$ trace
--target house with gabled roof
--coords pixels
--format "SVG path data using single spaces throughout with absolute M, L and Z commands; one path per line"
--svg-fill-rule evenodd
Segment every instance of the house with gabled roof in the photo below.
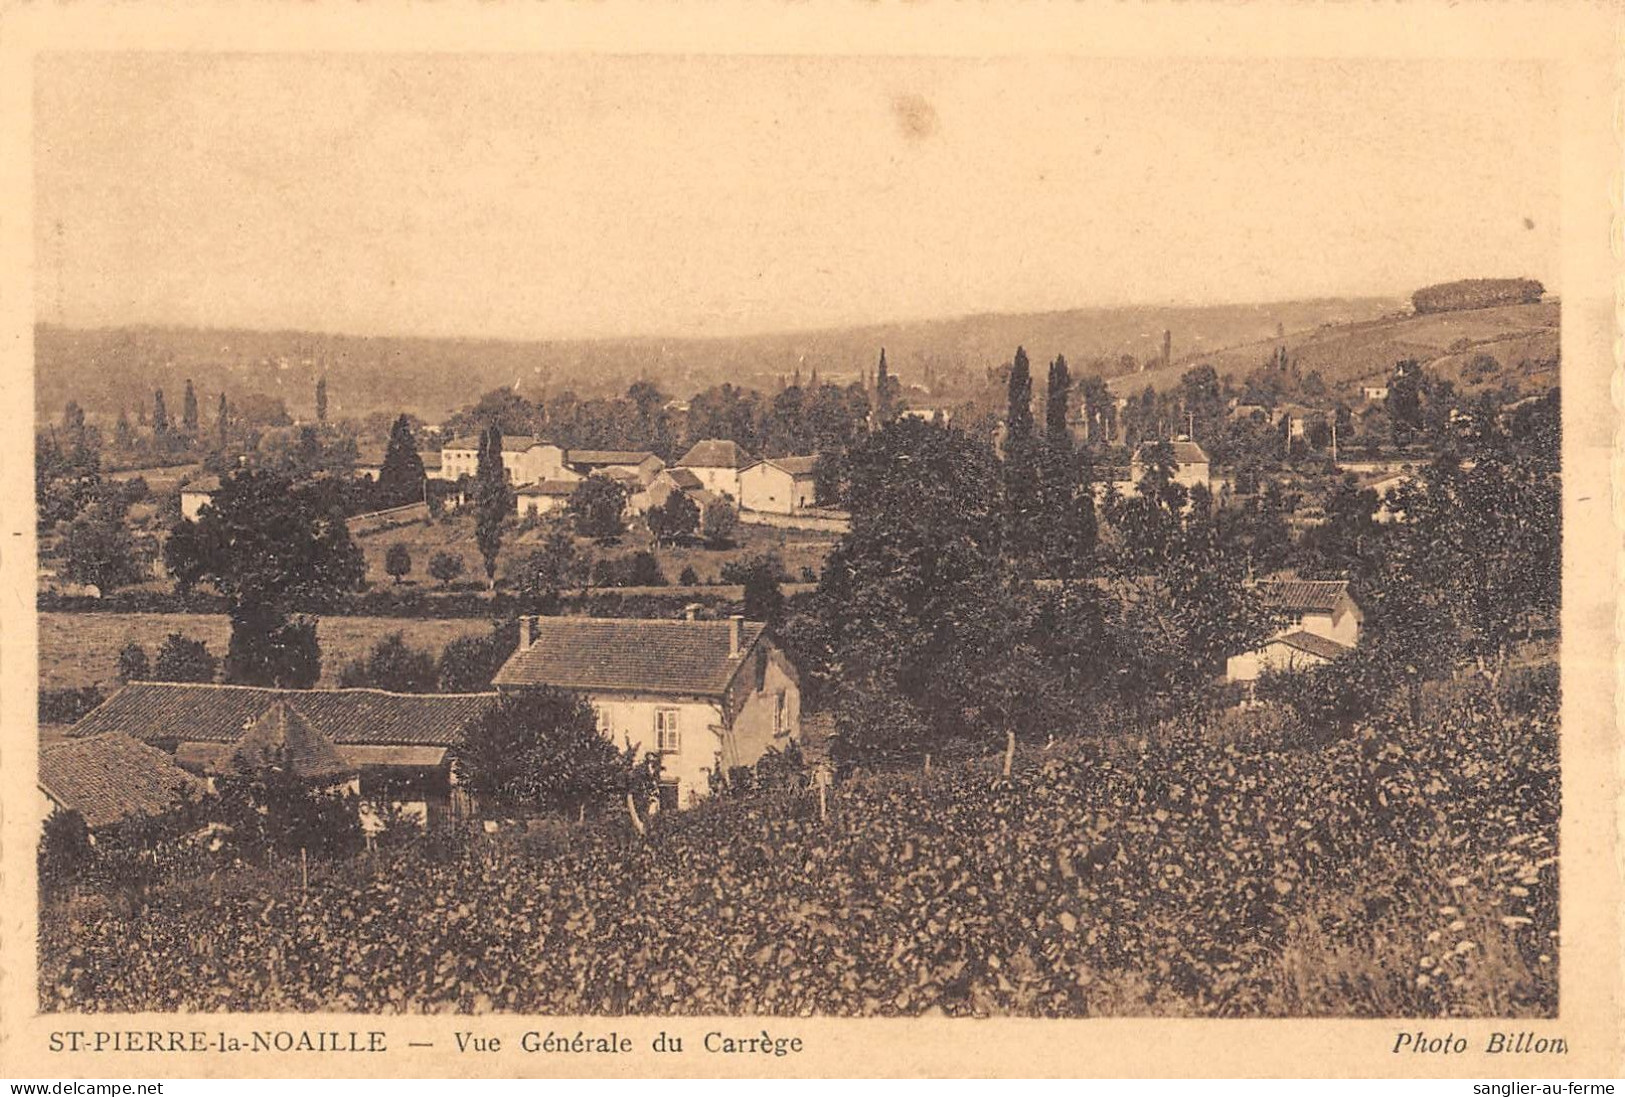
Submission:
M 510 483 L 517 485 L 533 483 L 548 479 L 582 480 L 583 476 L 569 466 L 564 448 L 529 435 L 505 436 L 502 440 L 502 458 L 505 472 Z M 464 436 L 447 441 L 441 448 L 440 479 L 455 481 L 465 476 L 472 478 L 477 475 L 479 436 Z
M 168 813 L 182 796 L 197 798 L 206 791 L 206 781 L 180 767 L 170 755 L 122 731 L 62 740 L 40 747 L 37 784 L 50 806 L 56 810 L 77 813 L 91 832 L 111 827 L 130 819 L 156 817 Z
M 1187 438 L 1181 437 L 1164 444 L 1171 448 L 1174 463 L 1172 480 L 1188 488 L 1200 485 L 1206 488 L 1210 487 L 1211 475 L 1211 460 L 1199 444 Z M 1130 476 L 1132 483 L 1138 484 L 1150 462 L 1150 450 L 1155 443 L 1144 443 L 1136 449 L 1131 459 Z
M 487 710 L 497 694 L 401 694 L 371 689 L 284 689 L 199 683 L 131 682 L 69 729 L 69 742 L 114 735 L 125 735 L 167 755 L 177 766 L 200 779 L 235 771 L 241 758 L 266 751 L 292 758 L 305 774 L 320 783 L 352 782 L 362 796 L 388 799 L 408 813 L 430 821 L 467 811 L 468 803 L 456 787 L 449 754 L 467 728 Z
M 1276 635 L 1255 649 L 1231 657 L 1227 662 L 1227 679 L 1233 682 L 1253 683 L 1264 671 L 1297 671 L 1323 665 L 1353 650 L 1358 644 L 1364 614 L 1348 592 L 1348 580 L 1304 580 L 1293 578 L 1260 581 L 1254 587 L 1266 606 L 1282 617 L 1282 626 Z
M 584 477 L 595 472 L 611 476 L 625 483 L 645 486 L 667 465 L 658 455 L 645 451 L 570 449 L 565 453 L 565 461 L 579 476 Z
M 717 621 L 543 616 L 521 619 L 521 644 L 492 680 L 500 692 L 550 686 L 585 694 L 597 712 L 601 732 L 617 744 L 660 755 L 662 805 L 684 807 L 708 795 L 715 780 L 737 767 L 753 766 L 771 748 L 780 748 L 799 738 L 800 694 L 796 668 L 765 632 L 765 626 L 736 616 Z
M 707 490 L 731 496 L 737 501 L 740 497 L 740 473 L 755 461 L 744 448 L 732 440 L 706 439 L 696 443 L 675 463 L 675 467 L 689 470 L 700 479 Z
M 792 514 L 816 505 L 816 473 L 818 455 L 764 458 L 748 466 L 739 473 L 739 504 L 742 509 L 767 513 Z

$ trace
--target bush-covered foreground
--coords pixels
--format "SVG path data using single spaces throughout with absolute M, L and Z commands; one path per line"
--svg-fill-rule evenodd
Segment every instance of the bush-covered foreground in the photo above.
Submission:
M 309 890 L 177 881 L 156 889 L 136 916 L 83 897 L 45 911 L 41 924 L 41 995 L 47 1010 L 317 1010 L 806 1015 L 1555 1015 L 1557 1000 L 1557 735 L 1550 697 L 1535 711 L 1497 719 L 1468 698 L 1431 712 L 1425 729 L 1376 725 L 1328 746 L 1290 751 L 1250 738 L 1224 744 L 1180 732 L 1115 748 L 1073 743 L 1020 755 L 1010 781 L 986 763 L 858 778 L 832 789 L 823 821 L 815 797 L 774 794 L 721 802 L 655 820 L 645 841 L 607 825 L 551 831 L 547 843 L 513 834 L 336 863 L 314 876 Z

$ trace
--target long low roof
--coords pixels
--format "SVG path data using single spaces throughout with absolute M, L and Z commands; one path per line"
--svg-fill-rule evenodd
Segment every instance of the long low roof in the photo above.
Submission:
M 516 651 L 493 679 L 498 687 L 551 686 L 588 692 L 606 691 L 710 697 L 722 695 L 762 635 L 765 625 L 754 622 L 739 622 L 740 638 L 737 650 L 732 650 L 731 621 L 707 621 L 557 617 L 535 618 L 535 642 Z
M 77 811 L 90 829 L 106 826 L 130 817 L 160 815 L 170 809 L 181 790 L 200 791 L 203 783 L 180 767 L 166 754 L 126 734 L 111 733 L 84 739 L 72 739 L 43 747 L 39 754 L 38 785 L 63 809 Z
M 260 717 L 278 701 L 284 701 L 336 744 L 450 746 L 459 740 L 463 728 L 480 716 L 495 699 L 497 694 L 400 694 L 368 689 L 300 690 L 190 683 L 138 682 L 126 685 L 74 726 L 69 734 L 75 738 L 120 731 L 146 742 L 236 743 L 246 725 Z

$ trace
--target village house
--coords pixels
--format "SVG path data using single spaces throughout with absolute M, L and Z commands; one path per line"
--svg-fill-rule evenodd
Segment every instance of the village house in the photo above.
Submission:
M 743 509 L 769 513 L 792 514 L 816 505 L 816 479 L 817 455 L 762 459 L 742 470 L 739 475 L 739 505 Z
M 131 819 L 161 816 L 170 810 L 180 796 L 199 797 L 206 789 L 205 780 L 179 767 L 170 755 L 118 730 L 87 738 L 71 738 L 40 746 L 37 784 L 49 810 L 77 813 L 92 834 Z
M 573 480 L 544 480 L 539 482 L 526 484 L 519 487 L 514 491 L 516 516 L 522 519 L 529 517 L 541 517 L 561 511 L 567 506 L 580 482 Z
M 1171 448 L 1174 462 L 1172 480 L 1188 488 L 1199 486 L 1209 489 L 1211 482 L 1211 460 L 1200 445 L 1183 436 L 1165 444 Z M 1152 443 L 1145 443 L 1137 448 L 1131 460 L 1130 473 L 1131 480 L 1135 485 L 1140 481 L 1149 462 L 1149 455 Z
M 700 479 L 705 489 L 718 494 L 726 494 L 737 500 L 740 496 L 740 472 L 754 462 L 742 447 L 730 440 L 708 439 L 696 442 L 673 467 L 687 469 Z
M 69 743 L 116 736 L 133 738 L 160 752 L 201 781 L 232 771 L 240 760 L 280 749 L 294 759 L 301 775 L 314 782 L 355 789 L 364 797 L 387 801 L 406 814 L 431 823 L 466 814 L 470 804 L 458 791 L 448 754 L 465 729 L 486 710 L 496 694 L 397 694 L 371 689 L 282 689 L 193 683 L 131 682 L 71 728 Z
M 1258 648 L 1233 656 L 1227 662 L 1227 680 L 1252 684 L 1265 670 L 1284 671 L 1307 669 L 1330 661 L 1358 646 L 1364 615 L 1349 593 L 1347 580 L 1310 580 L 1286 579 L 1262 581 L 1255 586 L 1265 605 L 1281 615 L 1284 624 L 1277 634 Z
M 1387 400 L 1389 393 L 1388 386 L 1384 385 L 1368 385 L 1362 386 L 1362 398 L 1369 403 L 1380 403 Z
M 502 443 L 502 458 L 507 480 L 516 485 L 534 483 L 549 479 L 581 479 L 582 475 L 569 467 L 563 448 L 530 436 L 504 436 Z M 439 478 L 454 481 L 466 476 L 472 478 L 477 475 L 479 438 L 475 435 L 452 439 L 442 447 Z
M 588 696 L 598 714 L 600 730 L 613 741 L 661 756 L 661 806 L 685 807 L 708 795 L 715 777 L 723 777 L 735 767 L 752 766 L 771 748 L 782 748 L 799 737 L 800 709 L 799 678 L 793 665 L 765 633 L 765 626 L 736 616 L 721 621 L 535 617 L 521 619 L 521 644 L 492 681 L 501 692 L 546 686 L 568 689 Z
M 645 451 L 627 451 L 572 449 L 565 453 L 565 463 L 582 478 L 595 473 L 605 474 L 628 484 L 636 483 L 645 487 L 665 466 L 665 462 L 655 454 Z
M 653 509 L 664 506 L 673 492 L 683 492 L 696 504 L 702 520 L 706 509 L 721 497 L 706 489 L 703 482 L 695 472 L 687 468 L 671 467 L 660 471 L 645 488 L 632 494 L 629 499 L 629 506 L 633 513 L 644 514 Z

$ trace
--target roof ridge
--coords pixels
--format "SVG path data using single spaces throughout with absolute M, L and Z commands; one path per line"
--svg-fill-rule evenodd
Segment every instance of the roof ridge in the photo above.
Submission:
M 108 699 L 133 687 L 148 686 L 195 689 L 249 691 L 282 695 L 304 696 L 317 695 L 354 695 L 363 694 L 407 698 L 453 699 L 498 696 L 498 690 L 470 693 L 419 693 L 392 691 L 371 687 L 315 687 L 304 689 L 292 687 L 258 686 L 238 683 L 188 682 L 153 680 L 133 680 L 119 687 Z

